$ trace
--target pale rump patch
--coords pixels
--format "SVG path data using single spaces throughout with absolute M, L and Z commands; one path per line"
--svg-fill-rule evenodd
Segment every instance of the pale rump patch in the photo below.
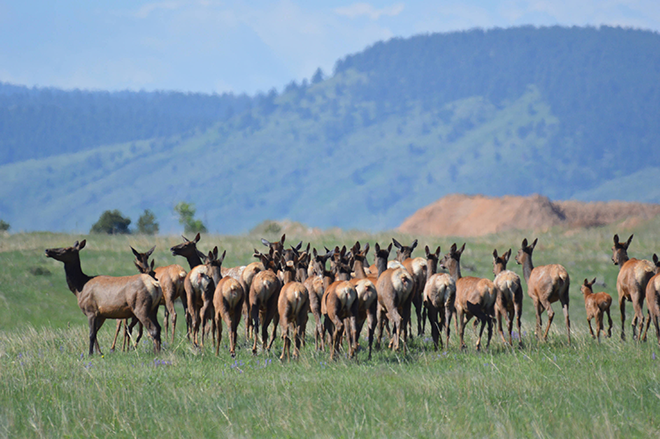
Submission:
M 412 262 L 412 266 L 413 274 L 417 277 L 418 277 L 425 274 L 427 267 L 427 261 L 423 258 L 415 258 Z
M 392 261 L 388 261 L 387 268 L 390 269 L 405 269 L 404 265 L 400 262 L 395 260 L 390 260 Z
M 344 282 L 335 289 L 335 293 L 339 301 L 343 306 L 345 308 L 350 308 L 357 297 L 357 293 L 355 289 L 349 282 Z
M 513 293 L 521 288 L 521 282 L 519 276 L 515 273 L 509 270 L 505 270 L 498 274 L 495 278 L 494 283 L 497 289 L 499 294 L 503 294 L 507 302 L 513 301 Z
M 411 275 L 404 269 L 397 269 L 391 273 L 391 283 L 395 290 L 400 291 L 401 295 L 401 301 L 404 302 L 408 297 L 412 291 L 413 287 L 413 280 Z
M 655 272 L 655 265 L 651 261 L 645 260 L 638 260 L 634 267 L 635 279 L 639 281 L 640 280 L 646 277 L 650 274 Z

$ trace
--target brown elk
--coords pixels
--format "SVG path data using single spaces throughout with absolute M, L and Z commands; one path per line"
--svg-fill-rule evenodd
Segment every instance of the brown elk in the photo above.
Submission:
M 321 312 L 325 317 L 323 330 L 331 333 L 331 361 L 339 350 L 345 327 L 346 325 L 349 348 L 349 358 L 354 356 L 356 345 L 356 330 L 357 292 L 353 285 L 349 282 L 351 269 L 343 259 L 345 255 L 345 247 L 340 253 L 340 257 L 335 261 L 334 272 L 324 271 L 324 294 L 321 300 Z M 334 251 L 329 253 L 330 258 Z
M 251 338 L 252 323 L 249 312 L 249 301 L 247 297 L 249 293 L 254 276 L 259 272 L 264 270 L 265 268 L 262 261 L 249 263 L 241 274 L 241 284 L 246 294 L 246 300 L 243 301 L 243 313 L 245 317 L 245 323 L 246 340 Z M 258 257 L 255 250 L 254 257 Z
M 191 316 L 193 341 L 194 345 L 203 347 L 204 340 L 206 329 L 206 321 L 214 316 L 213 301 L 216 285 L 222 278 L 221 265 L 225 256 L 226 250 L 219 259 L 217 245 L 208 255 L 204 264 L 196 266 L 189 272 L 184 280 L 184 286 L 188 302 L 188 311 Z M 199 338 L 200 325 L 202 333 L 201 344 Z
M 619 266 L 619 272 L 617 278 L 617 286 L 618 298 L 621 316 L 621 339 L 625 341 L 625 301 L 631 301 L 633 305 L 635 315 L 632 321 L 633 340 L 636 338 L 636 334 L 637 324 L 639 323 L 639 333 L 641 337 L 644 322 L 643 309 L 643 304 L 647 285 L 649 281 L 654 274 L 655 268 L 653 263 L 647 260 L 640 260 L 628 257 L 627 251 L 634 235 L 631 235 L 625 244 L 620 242 L 618 235 L 615 234 L 613 239 L 614 243 L 612 260 L 614 264 Z
M 646 341 L 646 337 L 650 323 L 653 322 L 655 327 L 658 340 L 658 344 L 660 344 L 660 261 L 656 253 L 653 256 L 653 262 L 655 266 L 654 276 L 648 281 L 646 289 L 646 295 L 648 310 L 648 316 L 645 331 L 642 339 Z
M 581 292 L 583 293 L 584 297 L 588 324 L 592 338 L 597 338 L 600 343 L 600 332 L 604 331 L 603 318 L 605 312 L 607 314 L 609 322 L 608 337 L 611 337 L 612 323 L 612 319 L 610 315 L 610 308 L 612 301 L 611 296 L 605 292 L 593 293 L 592 285 L 597 281 L 595 277 L 590 283 L 586 278 L 581 288 Z M 591 324 L 591 320 L 595 318 L 596 322 L 597 332 L 595 336 Z
M 443 326 L 445 326 L 447 345 L 449 341 L 449 325 L 454 308 L 454 304 L 456 296 L 456 284 L 454 280 L 450 275 L 443 273 L 436 273 L 441 249 L 438 247 L 434 253 L 431 252 L 428 246 L 424 246 L 427 260 L 427 277 L 422 295 L 424 304 L 428 311 L 428 317 L 430 321 L 433 341 L 435 350 L 438 350 L 438 343 L 442 349 L 442 340 L 440 336 Z
M 309 311 L 313 314 L 315 321 L 315 328 L 314 330 L 316 350 L 324 350 L 323 325 L 321 306 L 321 301 L 324 294 L 324 286 L 323 277 L 326 262 L 331 256 L 328 252 L 324 255 L 319 255 L 315 247 L 308 265 L 308 277 L 304 284 L 308 291 L 309 297 Z
M 242 283 L 230 276 L 220 278 L 216 284 L 213 299 L 214 320 L 217 333 L 216 355 L 219 355 L 219 350 L 222 337 L 222 321 L 228 326 L 230 345 L 230 353 L 233 358 L 235 354 L 237 335 L 237 329 L 240 322 L 243 306 L 246 295 Z M 224 252 L 222 258 L 224 260 Z
M 271 254 L 267 255 L 259 253 L 255 250 L 255 254 L 260 257 L 265 269 L 254 276 L 251 285 L 249 293 L 249 311 L 254 335 L 253 354 L 257 354 L 257 348 L 259 327 L 259 323 L 262 322 L 262 341 L 263 349 L 269 351 L 275 338 L 276 334 L 278 314 L 277 306 L 282 283 L 280 279 L 276 274 L 279 268 L 280 262 L 280 253 L 271 250 Z M 273 330 L 270 342 L 268 342 L 268 327 L 275 318 Z
M 152 268 L 156 278 L 160 283 L 163 293 L 163 298 L 160 304 L 165 306 L 164 326 L 165 330 L 165 334 L 168 334 L 168 329 L 170 318 L 172 323 L 172 330 L 171 337 L 172 343 L 174 342 L 177 314 L 175 309 L 174 302 L 177 298 L 185 296 L 184 284 L 184 280 L 187 273 L 179 264 L 173 264 L 167 266 Z M 136 258 L 135 263 L 139 271 L 148 274 L 149 266 L 148 260 L 155 249 L 155 246 L 145 253 L 141 253 L 130 247 Z
M 488 335 L 486 347 L 488 349 L 492 335 L 492 321 L 494 314 L 494 308 L 497 297 L 497 290 L 493 282 L 488 279 L 473 277 L 462 277 L 460 269 L 460 259 L 465 247 L 464 243 L 459 251 L 454 243 L 450 249 L 440 262 L 441 267 L 447 269 L 456 285 L 456 296 L 455 303 L 456 317 L 459 327 L 460 347 L 465 349 L 464 334 L 466 323 L 474 316 L 481 322 L 481 326 L 476 346 L 479 351 L 481 347 L 481 340 L 485 326 L 488 325 Z
M 198 233 L 192 241 L 183 236 L 184 242 L 175 246 L 171 247 L 170 252 L 171 250 L 173 256 L 180 256 L 185 257 L 191 270 L 197 266 L 201 265 L 203 263 L 202 258 L 205 256 L 197 249 L 196 245 L 200 239 L 200 234 Z M 192 321 L 192 316 L 188 309 L 188 301 L 186 296 L 185 298 L 185 287 L 181 292 L 181 300 L 183 305 L 186 321 L 188 340 L 190 337 Z M 185 285 L 185 279 L 184 281 L 184 287 Z
M 283 360 L 286 353 L 287 361 L 290 357 L 291 337 L 294 341 L 294 350 L 293 357 L 298 358 L 301 343 L 301 339 L 304 335 L 301 331 L 304 327 L 308 318 L 309 300 L 307 288 L 301 283 L 295 280 L 299 259 L 298 255 L 294 255 L 293 260 L 287 261 L 283 267 L 284 273 L 283 285 L 278 300 L 278 310 L 284 345 L 280 360 Z M 307 254 L 302 254 L 302 260 Z
M 498 291 L 495 307 L 495 314 L 497 319 L 498 331 L 504 343 L 507 343 L 503 333 L 502 324 L 503 319 L 506 318 L 507 322 L 507 332 L 509 339 L 508 343 L 512 346 L 512 330 L 515 317 L 518 332 L 519 342 L 519 346 L 523 347 L 521 327 L 521 319 L 523 299 L 523 294 L 520 277 L 512 271 L 506 269 L 506 267 L 511 255 L 511 248 L 499 257 L 496 248 L 493 252 L 493 273 L 495 277 L 493 282 Z
M 154 340 L 154 350 L 159 353 L 161 346 L 161 328 L 157 320 L 157 310 L 162 294 L 159 283 L 148 275 L 144 274 L 122 277 L 100 276 L 89 276 L 83 273 L 80 262 L 79 251 L 85 247 L 86 239 L 80 242 L 76 241 L 72 247 L 45 249 L 46 256 L 64 263 L 66 278 L 69 289 L 76 295 L 79 307 L 88 318 L 89 328 L 89 354 L 93 355 L 95 345 L 100 352 L 97 341 L 97 333 L 106 319 L 125 319 L 135 316 L 144 326 Z
M 523 272 L 528 288 L 527 292 L 533 302 L 536 313 L 536 335 L 546 340 L 554 315 L 551 304 L 557 301 L 561 303 L 565 319 L 569 346 L 571 342 L 569 310 L 569 294 L 570 278 L 565 268 L 558 264 L 554 264 L 534 267 L 532 260 L 532 253 L 537 243 L 537 239 L 530 245 L 525 237 L 515 259 L 523 268 Z M 548 313 L 548 323 L 545 332 L 541 335 L 542 325 L 542 314 L 545 309 Z
M 377 310 L 378 332 L 376 346 L 378 350 L 382 337 L 383 327 L 386 319 L 392 323 L 392 338 L 390 344 L 391 348 L 396 351 L 400 348 L 402 333 L 404 337 L 403 350 L 406 352 L 405 335 L 410 314 L 410 302 L 414 281 L 412 277 L 404 268 L 387 268 L 387 260 L 392 247 L 392 243 L 386 248 L 382 248 L 376 242 L 375 251 L 376 266 L 378 273 L 378 278 L 376 284 L 379 305 Z
M 374 334 L 377 323 L 378 294 L 375 286 L 376 278 L 368 278 L 364 270 L 364 266 L 369 247 L 368 242 L 363 250 L 360 249 L 360 243 L 356 242 L 351 251 L 353 259 L 352 266 L 353 271 L 357 277 L 350 280 L 357 292 L 356 336 L 358 342 L 365 321 L 367 322 L 368 340 L 368 358 L 371 359 Z
M 410 246 L 401 245 L 394 237 L 392 240 L 397 250 L 396 260 L 401 263 L 413 278 L 414 282 L 413 290 L 411 298 L 411 302 L 415 307 L 417 322 L 418 335 L 424 334 L 426 315 L 423 305 L 422 293 L 427 279 L 427 268 L 426 261 L 423 257 L 412 258 L 411 256 L 418 243 L 416 238 Z M 410 331 L 412 337 L 412 325 Z

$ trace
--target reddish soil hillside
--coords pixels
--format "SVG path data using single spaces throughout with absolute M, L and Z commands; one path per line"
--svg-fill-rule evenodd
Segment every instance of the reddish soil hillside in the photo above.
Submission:
M 616 201 L 608 202 L 550 201 L 547 197 L 536 195 L 527 197 L 515 196 L 505 196 L 498 199 L 479 195 L 472 196 L 453 194 L 445 197 L 419 210 L 404 221 L 398 230 L 409 234 L 439 236 L 479 236 L 509 230 L 544 230 L 556 226 L 564 226 L 572 228 L 598 226 L 634 218 L 644 220 L 660 215 L 660 205 Z

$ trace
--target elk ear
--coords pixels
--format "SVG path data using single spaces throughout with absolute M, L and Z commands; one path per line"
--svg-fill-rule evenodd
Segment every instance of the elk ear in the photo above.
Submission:
M 86 240 L 82 240 L 78 245 L 75 246 L 79 249 L 77 250 L 82 250 L 86 245 Z
M 632 233 L 631 235 L 628 239 L 625 245 L 626 250 L 630 244 L 632 240 L 634 235 Z
M 401 249 L 402 247 L 402 246 L 396 239 L 392 238 L 392 240 L 396 248 Z
M 197 234 L 194 240 L 193 239 L 193 243 L 195 243 L 199 242 L 200 238 L 201 238 L 200 233 L 197 233 Z
M 313 248 L 313 254 L 314 258 L 317 258 L 318 257 L 318 253 L 316 249 L 317 248 Z
M 456 243 L 453 243 L 450 249 L 450 253 L 456 253 L 457 249 Z
M 591 285 L 595 284 L 597 278 L 595 276 L 592 281 L 590 283 Z
M 376 241 L 375 246 L 375 248 L 374 246 L 376 253 L 380 252 L 380 247 L 378 243 Z
M 213 254 L 215 259 L 217 259 L 218 253 L 219 253 L 218 248 L 216 245 L 213 250 Z
M 458 252 L 460 254 L 462 254 L 465 249 L 466 243 L 464 243 L 461 248 Z
M 185 236 L 181 235 L 185 243 L 186 242 L 190 242 Z
M 441 252 L 441 248 L 442 247 L 438 246 L 435 253 L 436 257 L 440 257 L 439 256 Z
M 138 258 L 140 257 L 140 253 L 135 250 L 131 245 L 130 247 L 134 255 Z M 148 257 L 148 254 L 147 255 Z
M 207 259 L 207 261 L 212 261 L 214 259 L 213 254 L 213 253 L 211 250 L 208 254 Z
M 615 234 L 613 238 L 613 241 L 615 245 L 619 244 L 619 238 L 618 234 Z
M 294 248 L 297 252 L 298 251 L 302 248 L 302 241 L 300 241 L 296 247 Z
M 496 260 L 498 257 L 498 253 L 496 249 L 495 248 L 492 254 L 494 259 Z
M 585 278 L 584 281 L 583 285 L 586 286 L 590 285 L 589 284 L 588 279 Z
M 425 254 L 427 258 L 428 260 L 428 258 L 431 254 L 430 250 L 427 244 L 425 247 Z
M 341 250 L 340 252 L 340 256 L 343 257 L 347 254 L 346 253 L 347 249 L 345 245 L 344 245 Z
M 531 247 L 532 251 L 534 249 L 538 241 L 538 238 L 536 238 L 532 244 Z
M 151 264 L 151 269 L 154 270 L 155 260 L 152 259 Z
M 262 237 L 261 241 L 264 246 L 270 246 L 270 242 L 263 238 Z
M 392 244 L 390 243 L 387 249 L 388 253 L 391 252 L 392 246 Z
M 219 260 L 221 264 L 223 262 L 226 255 L 226 248 L 223 252 L 223 253 L 220 259 Z
M 411 250 L 414 250 L 418 244 L 418 240 L 416 239 L 415 239 L 411 246 Z
M 658 265 L 658 261 L 659 261 L 657 254 L 654 253 L 653 256 L 653 260 L 654 264 Z
M 511 247 L 507 252 L 503 255 L 505 259 L 505 263 L 506 261 L 507 263 L 510 258 L 512 251 Z
M 524 249 L 528 247 L 528 242 L 526 238 L 524 238 L 522 242 L 521 247 Z
M 154 251 L 156 247 L 155 244 L 146 254 L 147 257 L 151 256 L 151 255 Z
M 366 243 L 364 248 L 363 251 L 365 257 L 369 251 L 370 247 L 369 248 L 369 243 Z
M 283 245 L 285 241 L 286 236 L 284 233 L 281 238 L 280 243 Z

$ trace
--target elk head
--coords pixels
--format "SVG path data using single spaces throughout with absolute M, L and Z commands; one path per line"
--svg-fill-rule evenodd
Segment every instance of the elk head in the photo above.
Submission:
M 624 264 L 628 259 L 627 250 L 632 240 L 634 235 L 631 235 L 625 243 L 621 243 L 619 240 L 618 234 L 615 234 L 613 238 L 614 244 L 612 248 L 613 253 L 612 258 L 613 263 L 620 266 Z

